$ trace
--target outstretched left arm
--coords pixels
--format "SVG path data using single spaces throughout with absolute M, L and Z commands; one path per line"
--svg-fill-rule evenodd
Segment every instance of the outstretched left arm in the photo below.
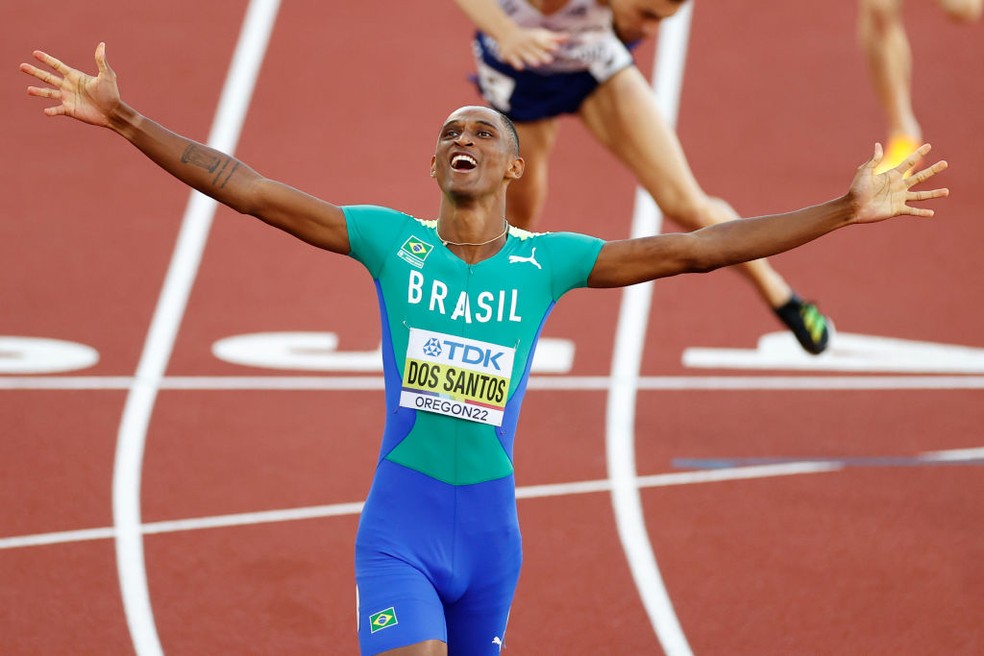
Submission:
M 876 143 L 874 156 L 858 168 L 850 189 L 843 197 L 792 212 L 720 223 L 690 233 L 673 233 L 605 243 L 587 280 L 590 287 L 619 287 L 683 273 L 703 272 L 785 252 L 847 225 L 877 222 L 900 215 L 932 217 L 933 209 L 912 207 L 909 202 L 946 197 L 949 193 L 946 187 L 918 192 L 911 189 L 947 168 L 947 162 L 940 161 L 912 176 L 905 178 L 904 173 L 931 150 L 928 144 L 922 146 L 896 168 L 879 175 L 873 172 L 883 156 L 881 145 Z

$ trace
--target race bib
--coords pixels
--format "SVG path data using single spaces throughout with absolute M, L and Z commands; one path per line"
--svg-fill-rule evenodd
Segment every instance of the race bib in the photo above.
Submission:
M 464 419 L 501 427 L 510 384 L 515 349 L 476 340 L 430 331 L 411 328 L 402 383 L 400 406 Z

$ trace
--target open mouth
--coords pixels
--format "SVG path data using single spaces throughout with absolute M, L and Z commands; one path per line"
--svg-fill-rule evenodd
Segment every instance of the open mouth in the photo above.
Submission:
M 475 169 L 477 166 L 477 161 L 471 156 L 464 154 L 456 154 L 451 159 L 451 168 L 456 171 L 469 171 Z

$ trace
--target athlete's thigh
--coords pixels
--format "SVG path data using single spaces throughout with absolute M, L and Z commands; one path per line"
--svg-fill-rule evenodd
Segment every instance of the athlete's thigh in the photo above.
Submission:
M 430 640 L 447 641 L 447 635 L 443 605 L 431 581 L 420 570 L 404 561 L 368 548 L 356 546 L 356 578 L 358 598 L 358 634 L 362 656 L 370 656 L 398 648 Z
M 863 15 L 867 13 L 872 16 L 877 16 L 883 20 L 887 18 L 900 19 L 903 7 L 903 0 L 859 0 L 859 7 Z
M 601 85 L 583 102 L 579 115 L 588 129 L 628 167 L 664 210 L 673 213 L 676 206 L 683 203 L 693 203 L 704 196 L 690 168 L 677 135 L 659 110 L 648 84 L 636 67 L 632 66 L 621 71 Z
M 951 18 L 955 20 L 969 22 L 976 21 L 981 17 L 984 0 L 938 0 L 938 3 Z
M 434 640 L 430 640 L 412 645 L 382 652 L 377 656 L 447 656 L 448 652 L 446 643 Z
M 452 605 L 447 608 L 448 630 L 448 656 L 498 656 L 503 646 L 511 602 L 492 608 L 488 607 L 480 609 L 472 608 L 466 605 Z
M 469 572 L 469 585 L 462 596 L 445 607 L 448 636 L 448 656 L 498 656 L 505 638 L 510 609 L 515 594 L 522 563 L 522 550 L 518 526 L 514 530 L 501 532 L 497 539 L 491 537 L 473 542 L 464 559 L 464 569 Z
M 548 118 L 535 121 L 515 123 L 515 125 L 520 142 L 521 154 L 526 164 L 524 176 L 518 180 L 511 183 L 509 189 L 510 193 L 515 187 L 522 186 L 529 181 L 539 184 L 545 184 L 550 156 L 556 141 L 559 125 L 557 118 Z
M 546 118 L 535 121 L 514 123 L 520 142 L 521 154 L 528 166 L 532 163 L 538 164 L 548 158 L 555 144 L 559 126 L 557 118 Z
M 557 118 L 547 118 L 534 121 L 515 124 L 520 141 L 521 154 L 525 161 L 525 172 L 521 178 L 510 183 L 507 193 L 507 217 L 512 224 L 524 229 L 532 229 L 540 215 L 547 196 L 548 180 L 549 158 L 555 142 L 558 129 Z

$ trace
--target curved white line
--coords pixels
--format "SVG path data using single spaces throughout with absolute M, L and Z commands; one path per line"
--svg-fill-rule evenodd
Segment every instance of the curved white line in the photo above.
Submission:
M 144 559 L 140 502 L 142 460 L 147 430 L 155 402 L 198 269 L 216 207 L 215 201 L 194 191 L 185 212 L 176 248 L 173 254 L 138 366 L 134 382 L 128 393 L 119 430 L 113 477 L 113 512 L 118 573 L 125 615 L 137 656 L 155 656 L 163 654 L 151 607 Z M 226 80 L 208 144 L 229 153 L 234 151 L 278 9 L 279 0 L 253 0 L 249 5 L 228 76 Z
M 638 591 L 657 636 L 667 656 L 690 656 L 692 652 L 677 618 L 657 565 L 646 527 L 638 484 L 634 453 L 635 402 L 652 293 L 652 283 L 646 283 L 624 289 L 616 332 L 610 388 L 606 418 L 606 451 L 616 525 Z M 683 5 L 676 16 L 664 22 L 660 29 L 654 74 L 655 98 L 670 127 L 675 126 L 693 1 Z M 661 227 L 661 215 L 650 195 L 640 188 L 636 192 L 632 238 L 658 233 Z

